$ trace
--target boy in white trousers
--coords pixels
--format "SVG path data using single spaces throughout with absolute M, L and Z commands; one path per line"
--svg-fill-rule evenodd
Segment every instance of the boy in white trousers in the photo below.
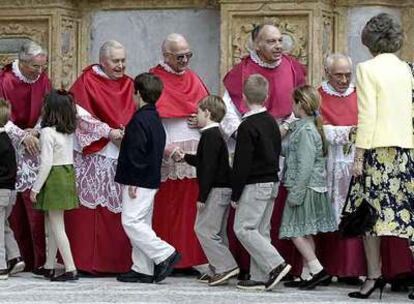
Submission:
M 122 194 L 123 209 L 122 214 L 122 221 L 123 227 L 132 244 L 132 270 L 117 277 L 117 281 L 147 283 L 160 282 L 170 274 L 175 264 L 180 260 L 181 256 L 171 245 L 157 237 L 151 226 L 153 209 L 154 197 L 160 185 L 160 172 L 166 137 L 165 132 L 156 109 L 155 104 L 161 94 L 163 87 L 161 80 L 155 75 L 148 73 L 143 73 L 136 77 L 134 83 L 136 94 L 140 100 L 140 107 L 126 127 L 125 134 L 121 144 L 115 181 L 123 185 Z

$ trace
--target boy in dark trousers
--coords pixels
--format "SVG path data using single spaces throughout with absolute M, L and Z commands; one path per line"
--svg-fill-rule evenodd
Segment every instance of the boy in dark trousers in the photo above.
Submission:
M 174 266 L 181 258 L 180 254 L 170 245 L 158 237 L 152 229 L 152 214 L 154 197 L 160 185 L 161 176 L 160 172 L 162 159 L 166 140 L 166 135 L 160 120 L 155 104 L 161 94 L 163 87 L 161 80 L 155 75 L 148 73 L 142 73 L 135 78 L 134 84 L 140 107 L 126 127 L 125 134 L 121 144 L 115 181 L 123 185 L 122 194 L 123 209 L 122 214 L 122 222 L 124 229 L 132 244 L 132 269 L 128 272 L 117 277 L 117 281 L 128 282 L 138 282 L 145 283 L 160 282 L 170 274 Z
M 189 164 L 196 167 L 198 181 L 200 190 L 197 205 L 197 215 L 195 225 L 195 232 L 208 259 L 210 268 L 213 274 L 209 276 L 208 282 L 211 287 L 225 283 L 231 278 L 238 275 L 239 269 L 236 262 L 228 248 L 227 229 L 227 221 L 231 194 L 229 157 L 227 147 L 219 129 L 219 124 L 225 115 L 226 109 L 224 102 L 219 96 L 210 95 L 201 100 L 198 106 L 197 117 L 198 125 L 201 129 L 201 137 L 197 149 L 197 155 L 186 154 L 183 156 L 185 161 Z
M 268 81 L 262 76 L 258 74 L 252 74 L 244 83 L 243 91 L 244 99 L 249 111 L 243 115 L 243 120 L 238 129 L 232 176 L 232 187 L 231 204 L 236 209 L 234 227 L 235 234 L 251 256 L 250 272 L 251 280 L 237 282 L 237 287 L 243 289 L 262 289 L 270 290 L 289 272 L 291 266 L 286 264 L 276 249 L 272 246 L 270 236 L 270 225 L 274 202 L 278 191 L 279 156 L 281 148 L 281 137 L 277 122 L 267 111 L 264 104 L 268 96 Z
M 0 279 L 7 279 L 9 275 L 19 272 L 24 270 L 25 264 L 21 258 L 18 246 L 8 222 L 8 218 L 11 213 L 15 199 L 15 187 L 17 171 L 17 166 L 14 148 L 10 139 L 6 132 L 5 127 L 6 124 L 9 119 L 11 108 L 10 104 L 5 99 L 0 99 Z

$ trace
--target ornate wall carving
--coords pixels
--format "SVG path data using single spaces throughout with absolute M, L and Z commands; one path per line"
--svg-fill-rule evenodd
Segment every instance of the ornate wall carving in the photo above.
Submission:
M 401 53 L 403 59 L 414 60 L 414 0 L 248 0 L 126 0 L 122 1 L 110 0 L 1 0 L 0 5 L 0 38 L 30 38 L 42 44 L 50 51 L 49 72 L 55 85 L 69 85 L 88 62 L 89 54 L 90 14 L 98 10 L 193 8 L 206 8 L 220 10 L 221 16 L 221 68 L 221 76 L 247 52 L 246 42 L 253 25 L 266 20 L 270 20 L 279 26 L 286 38 L 286 49 L 295 56 L 308 67 L 310 81 L 316 85 L 323 77 L 322 67 L 323 57 L 331 51 L 347 51 L 347 14 L 349 9 L 362 6 L 392 7 L 401 10 L 401 18 L 407 37 Z M 0 51 L 0 65 L 16 57 L 16 52 L 4 52 Z

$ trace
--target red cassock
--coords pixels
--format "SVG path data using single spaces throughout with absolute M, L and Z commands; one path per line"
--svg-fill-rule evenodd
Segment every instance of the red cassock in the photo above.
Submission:
M 131 247 L 130 242 L 123 229 L 121 221 L 121 214 L 109 211 L 106 207 L 98 206 L 94 209 L 81 206 L 65 213 L 65 224 L 76 266 L 83 271 L 96 274 L 103 273 L 119 273 L 129 271 L 132 264 L 131 257 Z M 83 72 L 70 89 L 74 96 L 76 103 L 91 114 L 95 118 L 107 124 L 112 128 L 119 128 L 126 125 L 129 121 L 136 109 L 133 99 L 134 88 L 132 79 L 126 76 L 116 80 L 109 79 L 97 74 L 92 70 L 92 66 L 88 66 Z M 98 152 L 105 147 L 109 140 L 105 138 L 101 138 L 83 149 L 83 155 L 91 155 Z
M 316 240 L 317 244 L 317 250 L 318 256 L 322 264 L 326 269 L 329 274 L 341 277 L 353 277 L 366 275 L 366 265 L 363 244 L 361 238 L 352 238 L 346 239 L 342 238 L 338 232 L 332 232 L 318 235 Z M 328 95 L 322 88 L 318 88 L 322 98 L 321 106 L 320 110 L 324 123 L 335 126 L 356 126 L 358 119 L 357 96 L 355 91 L 347 97 L 340 97 Z
M 182 255 L 182 259 L 176 267 L 179 268 L 185 268 L 206 263 L 206 259 L 194 231 L 194 226 L 196 215 L 196 202 L 198 198 L 198 184 L 195 178 L 174 179 L 168 179 L 162 183 L 155 199 L 153 218 L 153 228 L 159 237 L 174 246 Z M 166 71 L 160 66 L 156 66 L 149 71 L 160 77 L 163 82 L 164 88 L 161 97 L 156 103 L 157 109 L 162 119 L 175 118 L 180 118 L 185 119 L 191 114 L 196 112 L 198 103 L 201 99 L 209 94 L 208 90 L 202 81 L 195 73 L 188 69 L 183 75 L 177 75 Z
M 51 89 L 51 83 L 46 73 L 42 73 L 37 81 L 31 84 L 24 82 L 14 75 L 11 64 L 7 64 L 0 73 L 0 97 L 7 99 L 11 104 L 11 121 L 22 129 L 33 128 L 39 120 L 44 97 Z M 18 193 L 15 205 L 12 213 L 10 217 L 10 223 L 13 230 L 21 252 L 21 254 L 27 265 L 26 269 L 29 270 L 43 265 L 45 261 L 45 244 L 44 221 L 43 213 L 34 209 L 29 197 L 30 190 Z
M 228 72 L 223 81 L 232 101 L 240 113 L 243 114 L 248 110 L 243 102 L 242 91 L 244 81 L 252 74 L 260 74 L 266 78 L 269 82 L 269 97 L 265 104 L 268 111 L 276 118 L 283 118 L 288 116 L 292 113 L 293 105 L 292 94 L 294 89 L 298 86 L 305 84 L 306 80 L 306 71 L 302 64 L 293 58 L 287 55 L 283 55 L 281 63 L 278 67 L 270 69 L 262 67 L 257 64 L 248 56 L 243 58 L 241 62 Z M 279 193 L 276 199 L 271 224 L 271 233 L 272 243 L 287 262 L 293 266 L 292 273 L 296 274 L 300 273 L 302 266 L 302 259 L 300 254 L 296 249 L 290 240 L 279 240 L 279 229 L 287 195 L 286 189 L 281 185 L 279 189 Z M 249 256 L 237 239 L 234 233 L 232 224 L 234 221 L 234 211 L 231 210 L 228 229 L 230 248 L 234 255 L 240 267 L 243 271 L 248 272 L 249 266 Z

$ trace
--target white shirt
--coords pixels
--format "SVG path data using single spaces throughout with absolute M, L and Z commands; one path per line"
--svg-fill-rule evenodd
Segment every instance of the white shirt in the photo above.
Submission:
M 52 166 L 65 165 L 73 164 L 73 158 L 74 138 L 73 134 L 64 134 L 56 131 L 55 127 L 45 127 L 40 130 L 40 145 L 41 149 L 40 160 L 41 158 L 39 172 L 37 178 L 32 188 L 33 192 L 39 192 L 43 186 L 51 170 Z

